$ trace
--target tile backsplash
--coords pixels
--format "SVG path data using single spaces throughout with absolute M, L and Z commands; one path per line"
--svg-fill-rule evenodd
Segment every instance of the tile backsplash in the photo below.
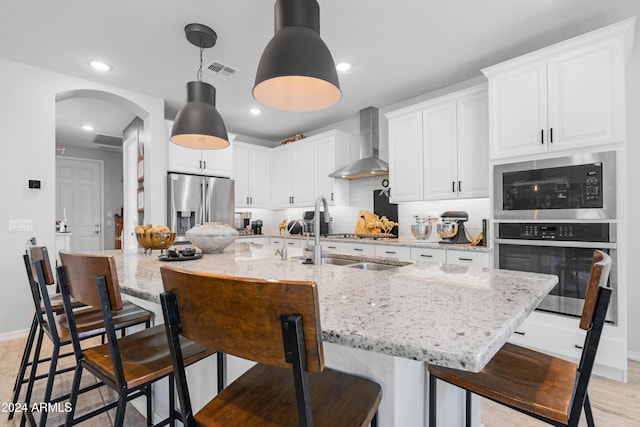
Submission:
M 414 215 L 422 216 L 439 215 L 448 210 L 461 210 L 469 213 L 469 221 L 465 224 L 470 235 L 474 237 L 482 230 L 482 219 L 489 218 L 490 206 L 488 197 L 480 199 L 467 199 L 440 201 L 427 201 L 400 203 L 398 207 L 399 237 L 404 238 L 413 238 L 409 226 L 415 223 Z M 350 190 L 349 206 L 332 206 L 328 209 L 333 220 L 331 227 L 331 233 L 353 233 L 356 225 L 358 212 L 362 209 L 373 212 L 373 191 L 383 189 L 382 182 L 387 177 L 373 177 L 371 178 L 357 179 L 349 181 Z M 313 210 L 312 206 L 308 207 L 283 209 L 236 209 L 240 211 L 252 211 L 252 220 L 263 219 L 263 232 L 267 234 L 278 233 L 278 226 L 284 219 L 288 221 L 302 218 L 305 210 Z M 429 240 L 435 241 L 439 240 L 434 226 Z

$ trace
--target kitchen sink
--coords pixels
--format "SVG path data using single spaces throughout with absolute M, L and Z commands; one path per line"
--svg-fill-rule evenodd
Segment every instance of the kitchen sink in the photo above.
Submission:
M 360 263 L 348 265 L 348 267 L 366 270 L 385 270 L 392 269 L 400 267 L 399 265 L 394 265 L 378 263 L 370 262 L 364 262 Z
M 348 259 L 331 257 L 323 257 L 322 260 L 322 264 L 328 264 L 344 266 L 345 265 L 350 265 L 355 263 L 358 262 L 352 259 Z
M 351 256 L 347 257 L 335 256 L 327 256 L 322 258 L 322 264 L 328 264 L 366 270 L 386 270 L 400 267 L 411 264 L 411 262 L 407 262 L 391 259 L 383 263 L 377 262 L 369 257 L 355 257 Z

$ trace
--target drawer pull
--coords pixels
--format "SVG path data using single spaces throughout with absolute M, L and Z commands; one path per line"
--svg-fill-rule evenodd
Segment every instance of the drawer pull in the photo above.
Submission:
M 328 249 L 335 249 L 338 247 L 334 246 L 328 246 Z
M 473 259 L 469 258 L 463 258 L 459 257 L 458 260 L 463 261 L 473 261 Z
M 434 255 L 426 254 L 422 254 L 419 256 L 427 258 L 432 258 L 433 256 Z
M 385 254 L 396 254 L 396 252 L 394 251 L 385 251 Z
M 353 248 L 354 251 L 362 251 L 365 249 L 359 248 Z
M 580 345 L 574 344 L 574 346 L 577 350 L 578 349 L 582 350 L 583 348 L 584 347 Z
M 292 242 L 288 242 L 287 245 L 290 245 L 292 246 L 296 243 Z
M 513 333 L 523 336 L 525 335 L 525 332 L 519 331 L 516 331 Z

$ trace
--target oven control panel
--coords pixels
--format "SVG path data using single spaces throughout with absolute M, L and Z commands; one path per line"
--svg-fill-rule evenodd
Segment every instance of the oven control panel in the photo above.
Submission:
M 610 242 L 609 223 L 500 223 L 498 229 L 498 237 L 504 239 L 539 240 L 569 241 L 596 242 Z

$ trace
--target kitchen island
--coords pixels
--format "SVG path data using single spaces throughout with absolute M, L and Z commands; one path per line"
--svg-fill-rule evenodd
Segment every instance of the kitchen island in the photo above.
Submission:
M 162 262 L 157 256 L 145 255 L 140 251 L 104 251 L 115 258 L 122 292 L 137 302 L 145 302 L 159 308 L 159 295 L 163 290 L 159 269 L 162 264 L 186 269 L 227 275 L 285 280 L 307 280 L 318 282 L 326 366 L 372 377 L 382 385 L 384 394 L 379 418 L 380 426 L 403 426 L 424 425 L 426 418 L 426 377 L 425 362 L 473 371 L 480 371 L 541 300 L 558 282 L 555 276 L 422 262 L 382 271 L 373 271 L 328 264 L 320 266 L 302 264 L 301 259 L 294 259 L 295 250 L 290 250 L 288 261 L 275 256 L 271 247 L 237 242 L 221 254 L 209 254 L 198 260 L 179 262 Z M 449 425 L 461 425 L 461 414 L 451 414 L 451 409 L 460 405 L 458 393 L 441 387 L 446 394 L 440 401 L 450 402 L 446 417 L 440 417 Z M 228 377 L 231 381 L 246 365 L 235 366 L 230 360 Z M 211 369 L 210 384 L 215 385 L 215 370 Z M 203 402 L 209 399 L 209 395 L 201 398 Z

